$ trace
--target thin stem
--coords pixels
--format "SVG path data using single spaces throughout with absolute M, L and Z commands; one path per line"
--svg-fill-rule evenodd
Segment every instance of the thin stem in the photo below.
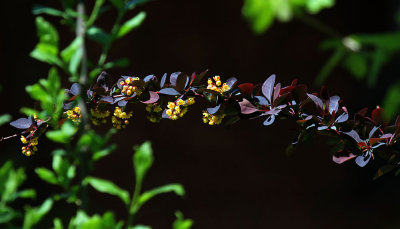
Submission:
M 87 106 L 85 101 L 86 95 L 85 93 L 87 90 L 89 82 L 88 81 L 87 58 L 85 40 L 86 29 L 84 20 L 85 10 L 84 0 L 80 0 L 77 6 L 77 10 L 78 14 L 77 23 L 76 34 L 82 41 L 80 47 L 82 55 L 80 67 L 80 76 L 79 81 L 81 88 L 79 100 L 78 105 L 79 103 L 80 110 L 82 117 L 81 122 L 80 135 L 90 130 L 90 122 L 89 122 Z M 86 145 L 81 150 L 78 155 L 80 170 L 80 180 L 81 182 L 85 179 L 88 174 L 89 170 L 89 151 Z M 84 210 L 88 210 L 89 203 L 89 199 L 88 190 L 87 186 L 82 186 L 81 193 L 81 199 L 82 203 L 81 208 Z
M 132 197 L 130 205 L 128 210 L 129 212 L 127 223 L 127 227 L 128 229 L 132 225 L 135 215 L 139 208 L 140 207 L 137 202 L 138 199 L 141 191 L 141 187 L 142 181 L 138 179 L 136 179 L 135 189 Z
M 301 12 L 296 12 L 294 16 L 305 24 L 313 28 L 330 37 L 341 37 L 340 33 L 335 30 L 331 27 L 318 20 L 314 17 L 308 15 Z

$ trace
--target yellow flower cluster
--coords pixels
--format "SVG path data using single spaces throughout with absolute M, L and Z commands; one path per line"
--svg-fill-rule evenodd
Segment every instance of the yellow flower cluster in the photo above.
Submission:
M 81 120 L 82 114 L 81 116 L 80 108 L 81 107 L 77 106 L 75 107 L 70 110 L 66 111 L 68 119 L 72 120 L 74 122 L 80 122 Z
M 33 154 L 37 151 L 38 139 L 37 137 L 34 137 L 30 139 L 29 140 L 22 135 L 21 136 L 21 141 L 23 144 L 27 144 L 27 145 L 22 147 L 22 153 L 27 156 L 31 156 Z
M 160 106 L 156 104 L 148 104 L 146 107 L 146 111 L 149 112 L 149 116 L 148 114 L 147 119 L 151 122 L 156 123 L 160 122 L 162 118 L 161 113 L 162 109 L 161 106 Z
M 110 116 L 110 112 L 108 110 L 106 111 L 101 111 L 97 109 L 91 109 L 90 112 L 91 112 L 91 116 L 90 119 L 94 125 L 98 125 L 103 124 L 107 122 L 106 118 Z
M 188 107 L 186 107 L 195 103 L 195 101 L 193 97 L 191 97 L 185 102 L 184 100 L 180 99 L 174 102 L 168 102 L 166 113 L 169 117 L 169 119 L 174 120 L 176 120 L 186 114 L 188 110 Z M 182 110 L 181 106 L 185 107 Z
M 135 91 L 137 95 L 139 95 L 143 92 L 137 86 L 133 86 L 133 82 L 140 79 L 138 78 L 140 77 L 128 77 L 127 79 L 120 81 L 120 86 L 121 84 L 122 88 L 121 92 L 126 95 L 129 96 L 131 96 Z
M 225 83 L 222 84 L 222 83 L 220 79 L 220 76 L 215 76 L 214 75 L 213 80 L 210 78 L 208 80 L 208 84 L 207 89 L 208 89 L 221 93 L 228 91 L 231 88 Z M 213 82 L 214 79 L 215 83 L 215 85 Z
M 123 110 L 119 107 L 116 107 L 113 114 L 112 119 L 112 123 L 114 127 L 118 129 L 125 128 L 129 123 L 128 119 L 133 115 L 133 112 L 125 113 L 127 112 L 121 111 Z
M 203 111 L 203 121 L 204 123 L 208 123 L 210 125 L 218 125 L 222 122 L 223 118 L 227 115 L 223 114 L 217 115 L 212 115 L 207 112 L 208 111 Z

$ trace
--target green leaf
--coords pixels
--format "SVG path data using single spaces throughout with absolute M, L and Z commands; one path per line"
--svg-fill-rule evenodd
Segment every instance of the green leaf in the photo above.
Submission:
M 93 26 L 91 26 L 87 31 L 87 37 L 92 40 L 97 42 L 102 45 L 108 44 L 107 43 L 109 39 L 109 35 L 101 29 L 97 27 Z
M 307 0 L 306 2 L 306 6 L 309 13 L 314 14 L 318 13 L 319 12 L 323 9 L 326 8 L 330 8 L 334 6 L 335 2 L 335 0 Z
M 193 220 L 189 219 L 185 219 L 184 220 L 183 215 L 180 211 L 176 211 L 175 214 L 177 218 L 174 222 L 172 226 L 173 229 L 189 229 L 191 228 L 193 224 Z
M 92 177 L 88 177 L 84 179 L 83 184 L 85 185 L 89 184 L 95 189 L 100 192 L 105 193 L 112 195 L 118 196 L 126 205 L 128 205 L 130 201 L 129 193 L 126 190 L 122 189 L 110 181 L 101 179 L 99 178 Z
M 352 75 L 359 79 L 361 79 L 365 77 L 367 73 L 367 62 L 366 57 L 361 54 L 357 53 L 351 53 L 345 58 L 344 63 L 344 65 Z
M 176 195 L 183 196 L 185 193 L 183 186 L 179 184 L 168 184 L 163 186 L 155 188 L 151 190 L 147 191 L 140 195 L 138 202 L 141 206 L 142 205 L 155 196 L 161 194 L 171 192 L 175 192 Z
M 46 168 L 40 167 L 41 168 L 36 168 L 35 171 L 40 178 L 45 181 L 52 184 L 58 184 L 58 181 L 54 173 Z
M 9 222 L 10 221 L 17 216 L 17 213 L 11 208 L 6 207 L 2 207 L 1 209 L 0 207 L 0 224 Z
M 117 67 L 126 67 L 128 66 L 130 62 L 128 58 L 121 58 L 123 59 L 119 59 L 115 61 L 109 62 L 104 64 L 104 69 L 109 69 Z
M 272 24 L 274 20 L 276 13 L 275 1 L 267 0 L 245 0 L 242 10 L 243 15 L 250 23 L 254 32 L 258 34 L 264 33 Z
M 10 200 L 14 200 L 18 198 L 36 198 L 36 191 L 33 189 L 27 189 L 25 190 L 19 191 L 15 193 L 11 196 Z
M 388 120 L 395 118 L 398 113 L 399 113 L 400 109 L 400 82 L 397 82 L 397 83 L 390 87 L 387 92 L 384 98 L 383 103 L 383 107 L 385 110 L 384 114 Z
M 100 159 L 108 155 L 113 151 L 116 149 L 116 145 L 112 145 L 104 149 L 97 151 L 93 154 L 92 159 L 95 161 Z
M 63 225 L 61 220 L 59 218 L 55 218 L 53 221 L 54 227 L 53 229 L 63 229 Z
M 74 39 L 69 46 L 68 46 L 63 50 L 61 52 L 61 56 L 63 60 L 65 63 L 69 63 L 72 58 L 79 48 L 82 43 L 82 41 L 81 37 L 78 37 Z
M 59 10 L 52 8 L 44 6 L 39 5 L 35 5 L 33 8 L 32 13 L 36 15 L 42 14 L 46 14 L 54 16 L 64 17 L 66 16 L 65 13 Z
M 62 63 L 58 56 L 58 34 L 56 30 L 50 23 L 46 21 L 41 17 L 37 17 L 36 19 L 37 35 L 39 39 L 39 42 L 31 53 L 31 57 L 35 58 L 41 61 L 46 62 L 50 64 L 55 64 L 62 67 Z
M 110 1 L 114 6 L 115 7 L 118 9 L 122 9 L 124 6 L 124 1 L 122 0 L 110 0 Z
M 11 117 L 12 119 L 11 115 L 7 114 L 2 114 L 4 115 L 0 115 L 0 126 L 11 121 Z
M 138 147 L 139 146 L 134 147 L 135 151 L 135 153 L 133 157 L 133 161 L 137 182 L 137 183 L 141 183 L 148 170 L 149 170 L 153 162 L 153 157 L 152 152 L 151 143 L 147 141 L 140 146 Z
M 26 115 L 27 116 L 34 116 L 34 114 L 39 114 L 40 112 L 34 109 L 25 107 L 22 107 L 20 110 L 21 113 Z
M 50 198 L 49 198 L 45 200 L 40 207 L 31 208 L 27 208 L 25 214 L 24 220 L 23 229 L 28 229 L 32 228 L 32 226 L 36 225 L 51 209 L 53 204 L 53 200 Z
M 151 229 L 151 227 L 150 226 L 142 225 L 136 225 L 132 227 L 129 227 L 129 229 Z
M 67 121 L 68 122 L 64 122 L 60 130 L 47 131 L 46 134 L 47 137 L 51 140 L 55 142 L 62 143 L 66 143 L 70 141 L 72 136 L 75 134 L 77 130 L 74 125 Z
M 131 31 L 132 30 L 140 26 L 146 17 L 146 13 L 142 11 L 143 12 L 141 12 L 129 20 L 124 23 L 120 28 L 117 35 L 117 38 L 119 38 L 125 35 Z
M 69 68 L 68 69 L 70 73 L 75 74 L 76 74 L 82 58 L 82 49 L 78 49 L 73 55 L 69 64 Z

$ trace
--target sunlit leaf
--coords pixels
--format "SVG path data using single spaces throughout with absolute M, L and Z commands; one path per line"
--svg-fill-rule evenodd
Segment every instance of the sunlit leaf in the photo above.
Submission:
M 89 184 L 95 189 L 100 192 L 105 193 L 112 195 L 118 196 L 126 205 L 128 205 L 130 200 L 129 194 L 126 190 L 122 189 L 110 181 L 98 178 L 92 177 L 86 177 L 84 181 L 83 180 L 83 184 Z
M 132 30 L 140 26 L 146 17 L 146 13 L 145 12 L 141 12 L 129 20 L 124 23 L 120 28 L 118 33 L 117 36 L 119 38 L 125 35 L 131 31 Z

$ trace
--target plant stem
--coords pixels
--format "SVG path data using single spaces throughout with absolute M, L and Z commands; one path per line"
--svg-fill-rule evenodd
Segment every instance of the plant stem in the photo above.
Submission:
M 85 25 L 84 19 L 85 11 L 85 7 L 84 0 L 79 0 L 77 7 L 78 16 L 77 21 L 76 34 L 82 41 L 80 47 L 82 55 L 81 59 L 80 68 L 80 75 L 79 82 L 81 86 L 80 94 L 78 103 L 79 105 L 82 117 L 81 121 L 80 134 L 81 135 L 91 129 L 88 116 L 88 111 L 85 100 L 88 83 L 87 56 L 86 52 L 85 39 L 86 30 Z M 88 146 L 84 146 L 79 153 L 78 157 L 79 161 L 80 171 L 80 183 L 87 177 L 89 168 L 89 151 L 87 147 Z M 89 203 L 89 199 L 88 190 L 87 186 L 81 186 L 81 199 L 82 203 L 81 207 L 84 211 L 88 210 Z
M 341 37 L 340 33 L 335 30 L 331 27 L 316 19 L 315 17 L 311 16 L 308 15 L 298 11 L 295 13 L 295 17 L 301 21 L 305 24 L 313 28 L 330 37 Z
M 128 211 L 129 211 L 129 213 L 127 223 L 127 227 L 128 229 L 132 225 L 134 218 L 135 215 L 138 210 L 139 206 L 140 207 L 137 202 L 138 199 L 141 191 L 142 180 L 136 179 L 136 182 L 134 191 Z
M 107 58 L 108 52 L 113 42 L 117 37 L 122 19 L 125 14 L 126 10 L 123 8 L 124 9 L 119 9 L 117 17 L 106 44 L 104 45 L 103 50 L 100 56 L 98 63 L 98 67 L 102 67 L 104 64 Z

